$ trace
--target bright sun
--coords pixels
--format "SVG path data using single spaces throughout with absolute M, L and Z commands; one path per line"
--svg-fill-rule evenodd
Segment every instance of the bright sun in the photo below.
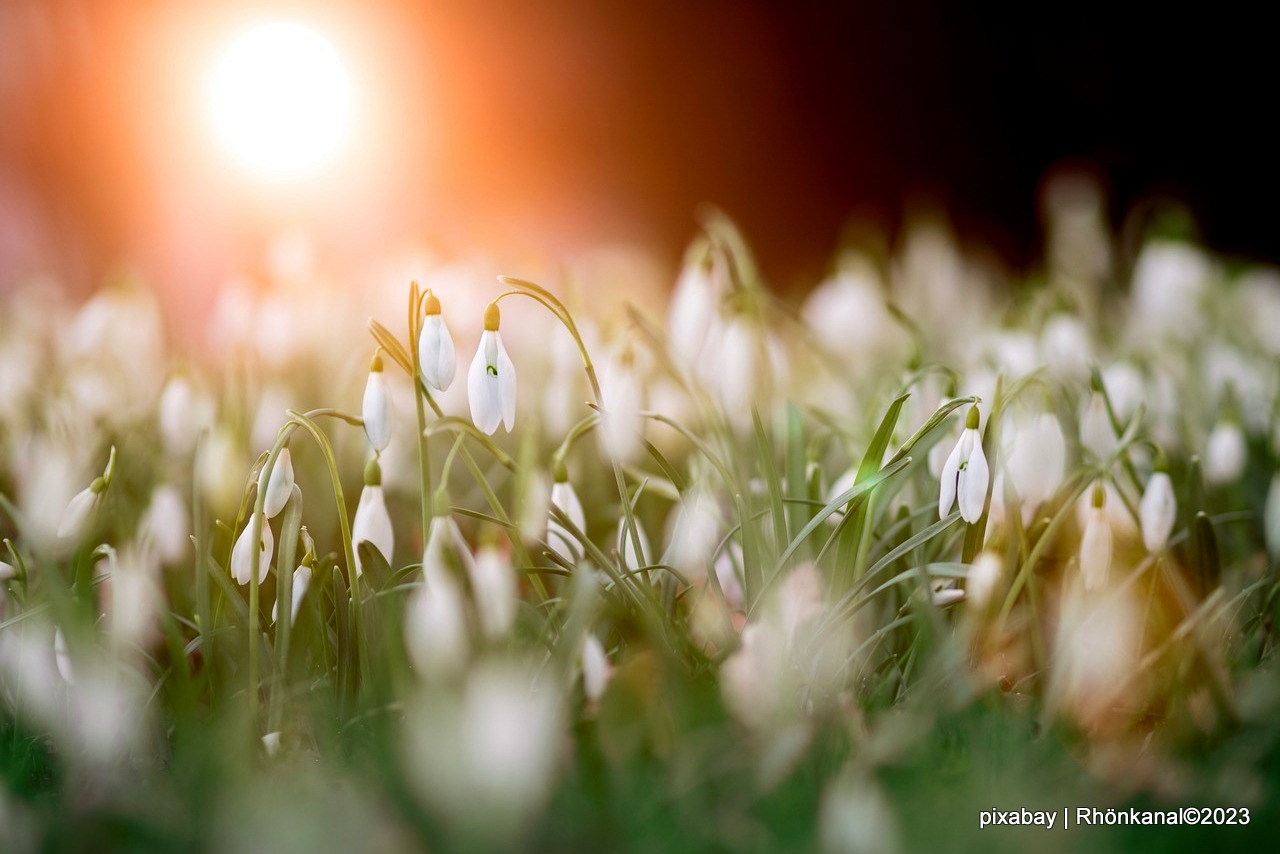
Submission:
M 338 54 L 326 39 L 306 27 L 291 23 L 271 23 L 255 27 L 236 38 L 222 56 L 212 78 L 210 90 L 212 115 L 218 137 L 241 163 L 264 179 L 288 179 L 302 176 L 324 163 L 340 147 L 351 121 L 353 84 Z

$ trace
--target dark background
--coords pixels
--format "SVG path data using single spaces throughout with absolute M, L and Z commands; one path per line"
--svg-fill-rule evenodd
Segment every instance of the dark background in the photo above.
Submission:
M 645 2 L 235 3 L 15 1 L 0 18 L 0 151 L 0 277 L 50 267 L 84 287 L 112 262 L 133 261 L 158 278 L 210 283 L 260 254 L 266 233 L 296 223 L 318 234 L 336 261 L 366 259 L 400 240 L 426 237 L 456 248 L 510 241 L 564 255 L 604 242 L 625 241 L 653 250 L 670 270 L 696 227 L 697 206 L 713 201 L 738 219 L 779 287 L 800 286 L 821 274 L 851 217 L 895 231 L 905 208 L 922 198 L 943 203 L 963 236 L 988 243 L 1015 268 L 1035 265 L 1041 236 L 1035 196 L 1046 169 L 1067 159 L 1094 163 L 1109 186 L 1112 222 L 1153 194 L 1182 199 L 1195 214 L 1209 244 L 1226 252 L 1276 261 L 1280 171 L 1276 156 L 1276 30 L 1270 15 L 1214 3 L 1189 14 L 1100 3 L 1022 4 L 1022 9 L 919 1 L 856 4 L 738 0 L 649 0 Z M 173 129 L 191 101 L 177 68 L 199 53 L 182 44 L 233 19 L 298 13 L 342 36 L 381 105 L 368 130 L 381 140 L 356 173 L 289 194 L 238 184 L 196 158 L 198 145 Z

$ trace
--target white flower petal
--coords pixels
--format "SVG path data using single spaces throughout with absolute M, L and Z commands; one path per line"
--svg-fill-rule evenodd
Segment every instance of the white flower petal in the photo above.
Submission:
M 500 367 L 497 363 L 496 333 L 488 330 L 482 333 L 480 344 L 468 372 L 468 397 L 473 422 L 478 429 L 487 434 L 492 435 L 502 421 L 502 406 L 498 384 Z
M 385 450 L 390 441 L 390 401 L 382 371 L 370 371 L 364 394 L 362 412 L 366 434 L 372 447 L 379 452 Z
M 958 484 L 958 497 L 962 518 L 971 524 L 976 523 L 981 516 L 985 505 L 990 476 L 989 468 L 981 442 L 977 437 L 977 430 L 967 432 L 973 432 L 972 449 L 965 466 L 959 473 Z
M 493 332 L 496 343 L 498 375 L 497 379 L 498 391 L 501 406 L 502 420 L 505 429 L 508 433 L 513 429 L 516 410 L 517 383 L 514 366 L 503 344 L 500 333 Z
M 265 487 L 263 509 L 267 519 L 274 518 L 282 511 L 290 496 L 294 485 L 294 473 L 289 449 L 285 447 L 278 456 L 271 471 L 270 477 Z M 263 488 L 261 475 L 259 481 L 259 489 Z
M 58 539 L 79 539 L 85 535 L 89 526 L 92 514 L 98 503 L 99 493 L 94 492 L 91 488 L 85 488 L 74 496 L 68 504 L 61 518 L 57 533 Z
M 1176 518 L 1176 501 L 1171 480 L 1166 472 L 1155 472 L 1149 480 L 1139 506 L 1142 533 L 1144 544 L 1149 552 L 1154 553 L 1161 551 L 1166 546 Z
M 360 542 L 368 542 L 376 548 L 388 562 L 393 558 L 394 546 L 394 533 L 381 486 L 366 485 L 362 491 L 359 504 L 352 525 L 352 540 L 356 548 L 355 563 L 357 575 L 363 574 L 363 567 L 358 548 Z
M 424 381 L 433 388 L 442 392 L 446 391 L 451 384 L 456 374 L 456 355 L 453 340 L 441 314 L 430 314 L 425 317 L 419 338 L 419 362 Z
M 1080 556 L 1080 566 L 1086 589 L 1091 590 L 1097 589 L 1105 585 L 1110 569 L 1112 553 L 1112 531 L 1104 508 L 1092 507 L 1082 538 Z
M 251 541 L 252 517 L 239 536 L 233 548 L 231 559 L 231 572 L 238 584 L 249 584 L 253 568 L 253 559 Z M 266 519 L 261 521 L 261 536 L 258 558 L 258 579 L 260 584 L 267 578 L 274 549 L 274 540 L 272 531 Z
M 963 437 L 955 446 L 944 465 L 940 479 L 939 511 L 939 518 L 945 518 L 950 512 L 956 498 L 958 479 L 960 468 Z

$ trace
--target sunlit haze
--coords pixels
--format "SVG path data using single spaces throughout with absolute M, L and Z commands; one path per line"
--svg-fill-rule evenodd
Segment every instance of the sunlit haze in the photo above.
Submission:
M 259 25 L 236 38 L 221 57 L 210 81 L 210 114 L 221 143 L 244 166 L 263 178 L 277 180 L 296 178 L 311 173 L 331 159 L 348 134 L 352 116 L 353 86 L 347 70 L 333 46 L 321 35 L 301 25 L 281 22 Z

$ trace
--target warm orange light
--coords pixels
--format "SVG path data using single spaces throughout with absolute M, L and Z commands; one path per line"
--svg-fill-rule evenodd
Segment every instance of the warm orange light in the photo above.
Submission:
M 281 22 L 259 25 L 235 39 L 223 55 L 210 81 L 210 105 L 215 129 L 221 141 L 242 165 L 268 180 L 286 180 L 306 175 L 329 160 L 340 148 L 351 126 L 354 87 L 344 64 L 332 45 L 321 35 L 301 25 Z

